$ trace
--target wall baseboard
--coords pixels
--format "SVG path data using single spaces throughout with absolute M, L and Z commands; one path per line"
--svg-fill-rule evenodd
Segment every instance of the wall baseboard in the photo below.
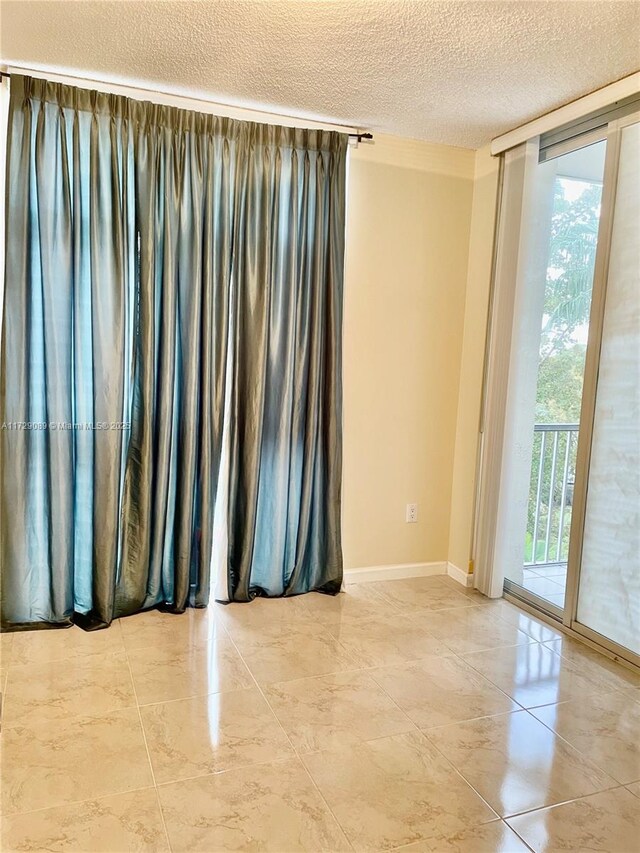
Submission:
M 447 575 L 462 585 L 469 588 L 473 588 L 473 574 L 466 572 L 450 562 L 447 562 Z
M 413 578 L 447 574 L 447 565 L 445 561 L 437 562 L 402 564 L 394 564 L 347 569 L 344 570 L 344 585 L 367 582 Z

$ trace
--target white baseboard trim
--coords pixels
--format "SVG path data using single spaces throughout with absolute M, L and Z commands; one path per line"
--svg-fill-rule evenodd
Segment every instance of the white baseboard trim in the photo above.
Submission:
M 469 588 L 473 588 L 473 574 L 466 572 L 450 562 L 447 562 L 447 575 L 462 585 Z
M 440 562 L 419 563 L 373 566 L 348 569 L 344 570 L 344 585 L 367 582 L 413 578 L 447 574 L 447 564 L 444 560 Z

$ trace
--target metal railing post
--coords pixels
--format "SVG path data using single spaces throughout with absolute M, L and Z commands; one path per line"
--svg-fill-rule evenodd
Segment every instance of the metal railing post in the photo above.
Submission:
M 568 503 L 569 470 L 574 462 L 573 437 L 578 431 L 578 424 L 534 424 L 534 432 L 540 433 L 540 455 L 538 466 L 533 524 L 532 549 L 531 560 L 524 565 L 530 566 L 553 565 L 561 565 L 566 562 L 566 555 L 563 559 L 562 546 L 564 524 Z M 537 544 L 542 522 L 541 517 L 543 506 L 543 484 L 546 458 L 547 438 L 553 433 L 550 478 L 547 501 L 547 515 L 544 536 L 544 550 L 541 561 L 537 557 Z M 551 539 L 554 529 L 553 513 L 555 506 L 555 481 L 557 477 L 559 452 L 562 435 L 566 435 L 566 440 L 562 470 L 562 480 L 560 506 L 555 553 L 555 560 L 550 561 Z

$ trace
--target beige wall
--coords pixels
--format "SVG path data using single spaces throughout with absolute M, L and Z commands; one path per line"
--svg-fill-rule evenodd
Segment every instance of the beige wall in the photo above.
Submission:
M 468 262 L 463 344 L 459 378 L 455 448 L 452 481 L 448 560 L 463 571 L 467 571 L 471 552 L 474 510 L 475 480 L 483 374 L 483 364 L 488 311 L 498 184 L 498 158 L 491 158 L 488 147 L 476 152 L 475 175 Z
M 364 144 L 350 152 L 348 182 L 344 338 L 344 444 L 343 543 L 346 568 L 448 560 L 450 512 L 465 310 L 475 154 L 471 151 L 376 135 L 375 145 Z M 405 506 L 410 501 L 419 503 L 419 523 L 405 523 Z

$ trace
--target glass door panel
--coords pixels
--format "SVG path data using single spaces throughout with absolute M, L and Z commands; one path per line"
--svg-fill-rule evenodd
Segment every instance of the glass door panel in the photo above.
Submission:
M 620 144 L 600 351 L 587 486 L 586 506 L 582 542 L 575 628 L 582 626 L 640 656 L 640 124 L 636 122 L 620 128 Z
M 518 436 L 514 445 L 514 482 L 522 481 L 523 491 L 513 490 L 513 500 L 521 505 L 517 550 L 505 568 L 505 585 L 510 592 L 543 600 L 552 612 L 560 612 L 564 606 L 578 436 L 595 259 L 598 240 L 606 140 L 601 140 L 540 162 L 524 183 L 530 212 L 525 239 L 530 244 L 529 252 L 523 251 L 524 242 L 521 237 L 520 265 L 527 267 L 522 278 L 524 295 L 519 304 L 517 351 L 512 357 L 512 383 L 520 385 Z

